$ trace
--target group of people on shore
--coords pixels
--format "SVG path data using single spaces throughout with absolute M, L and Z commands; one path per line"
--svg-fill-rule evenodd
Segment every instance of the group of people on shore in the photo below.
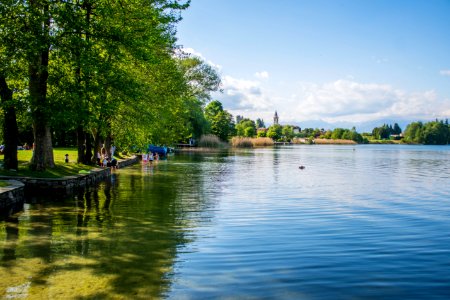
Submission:
M 155 161 L 156 163 L 159 159 L 159 154 L 157 152 L 153 153 L 154 152 L 150 152 L 147 154 L 142 154 L 142 163 L 144 164 L 148 163 L 151 164 Z
M 114 169 L 118 168 L 117 161 L 116 157 L 115 159 L 114 157 L 114 153 L 116 149 L 115 145 L 111 145 L 110 152 L 110 157 L 109 157 L 105 147 L 104 144 L 99 152 L 97 152 L 97 158 L 96 156 L 97 161 L 97 165 L 101 167 L 110 167 Z

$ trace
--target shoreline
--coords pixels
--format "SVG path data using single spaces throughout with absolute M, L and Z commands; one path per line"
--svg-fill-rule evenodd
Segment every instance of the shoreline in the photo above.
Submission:
M 75 174 L 71 176 L 65 176 L 58 178 L 19 177 L 0 176 L 0 179 L 13 183 L 5 187 L 0 188 L 0 215 L 4 215 L 18 207 L 24 203 L 25 198 L 40 196 L 51 195 L 57 198 L 66 196 L 74 193 L 79 189 L 83 189 L 107 179 L 111 176 L 111 167 L 105 168 L 96 168 L 92 170 L 87 174 Z M 130 158 L 118 161 L 118 167 L 122 168 L 139 162 L 139 157 L 135 156 Z

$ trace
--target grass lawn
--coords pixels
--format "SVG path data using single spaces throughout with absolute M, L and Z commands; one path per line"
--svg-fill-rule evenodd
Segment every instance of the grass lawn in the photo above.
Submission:
M 32 150 L 18 150 L 19 169 L 16 172 L 7 170 L 0 169 L 0 175 L 5 176 L 19 176 L 28 177 L 51 178 L 56 178 L 78 174 L 82 170 L 90 170 L 95 167 L 82 164 L 76 164 L 77 154 L 77 148 L 54 148 L 53 151 L 54 154 L 55 168 L 46 170 L 47 171 L 41 172 L 31 171 L 29 168 L 29 162 L 32 156 Z M 69 163 L 65 163 L 65 154 L 69 154 Z
M 10 184 L 8 182 L 1 180 L 0 181 L 0 187 L 6 187 Z

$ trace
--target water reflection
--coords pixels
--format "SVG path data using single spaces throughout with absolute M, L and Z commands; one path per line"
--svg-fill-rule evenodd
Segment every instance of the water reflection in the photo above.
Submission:
M 5 244 L 3 250 L 3 254 L 2 261 L 7 262 L 11 260 L 15 260 L 16 258 L 16 252 L 17 242 L 19 234 L 18 221 L 18 216 L 14 215 L 7 218 L 4 223 L 5 229 Z
M 38 199 L 27 205 L 23 211 L 0 223 L 0 273 L 7 274 L 0 283 L 0 298 L 72 299 L 227 298 L 267 298 L 278 299 L 309 298 L 316 299 L 381 298 L 412 299 L 431 294 L 438 299 L 448 295 L 450 244 L 448 216 L 450 212 L 448 183 L 450 151 L 412 151 L 408 148 L 374 147 L 337 147 L 301 146 L 238 151 L 228 153 L 179 155 L 171 160 L 117 170 L 108 181 L 63 200 Z M 298 170 L 299 163 L 306 165 L 306 170 Z
M 199 184 L 202 180 L 197 177 L 202 171 L 200 165 L 193 165 L 186 173 L 183 166 L 167 171 L 167 163 L 159 161 L 158 165 L 148 168 L 137 166 L 113 174 L 110 181 L 102 183 L 99 187 L 81 191 L 73 197 L 53 204 L 46 199 L 33 204 L 28 204 L 23 213 L 17 214 L 3 223 L 0 236 L 1 260 L 8 263 L 1 266 L 0 272 L 15 275 L 0 282 L 0 297 L 13 297 L 21 284 L 25 284 L 27 293 L 35 298 L 46 298 L 50 295 L 66 298 L 108 298 L 120 297 L 138 299 L 158 298 L 167 293 L 171 284 L 177 252 L 189 241 L 193 239 L 192 228 L 195 224 L 190 216 L 201 212 L 205 199 L 202 195 L 202 186 L 183 179 L 183 172 Z

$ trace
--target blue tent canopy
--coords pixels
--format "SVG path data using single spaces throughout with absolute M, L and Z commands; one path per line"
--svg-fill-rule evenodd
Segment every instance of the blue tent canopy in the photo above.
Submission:
M 151 145 L 149 145 L 148 148 L 147 152 L 158 153 L 159 156 L 166 156 L 167 154 L 167 147 L 162 147 Z

